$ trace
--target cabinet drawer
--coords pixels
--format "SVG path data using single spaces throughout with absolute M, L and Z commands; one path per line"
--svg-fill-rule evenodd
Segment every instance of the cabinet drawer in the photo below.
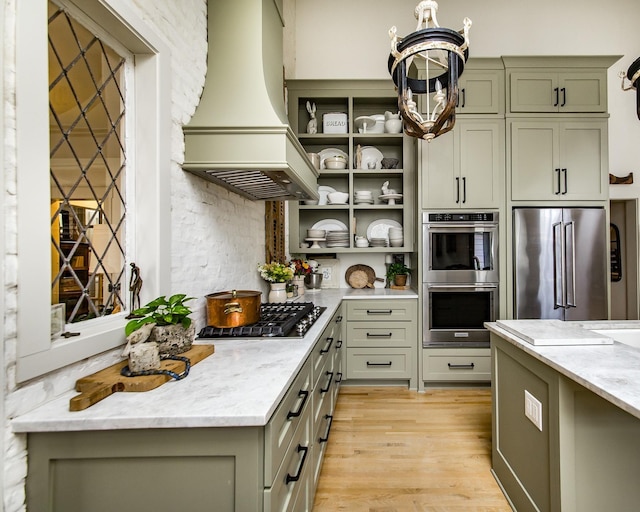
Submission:
M 437 349 L 423 349 L 423 365 L 424 381 L 491 381 L 491 358 L 488 350 L 484 351 L 486 355 L 480 350 L 467 354 L 463 351 L 471 349 L 461 349 L 457 354 L 432 354 L 432 352 L 437 352 Z
M 416 329 L 415 324 L 408 322 L 382 322 L 373 324 L 362 322 L 349 322 L 347 329 L 347 344 L 349 348 L 358 347 L 410 347 L 414 345 L 413 341 L 416 337 Z
M 387 349 L 365 348 L 347 348 L 347 379 L 402 379 L 411 377 L 412 353 L 412 349 Z
M 303 367 L 265 428 L 265 486 L 270 486 L 276 473 L 282 462 L 285 453 L 298 427 L 304 420 L 305 410 L 310 408 L 312 386 L 311 385 L 311 369 L 309 359 Z
M 318 386 L 318 381 L 327 369 L 325 367 L 330 368 L 335 345 L 339 341 L 333 336 L 334 330 L 332 327 L 326 329 L 319 341 L 316 344 L 311 355 L 312 373 L 312 380 L 314 388 Z
M 353 300 L 347 301 L 347 320 L 350 321 L 364 320 L 369 321 L 412 321 L 416 319 L 417 313 L 417 301 L 413 300 L 392 300 Z
M 302 418 L 302 422 L 296 432 L 289 447 L 285 453 L 283 462 L 270 488 L 264 490 L 264 512 L 278 512 L 299 510 L 295 507 L 299 501 L 300 493 L 306 494 L 309 482 L 309 472 L 312 465 L 310 422 L 309 408 L 306 408 Z

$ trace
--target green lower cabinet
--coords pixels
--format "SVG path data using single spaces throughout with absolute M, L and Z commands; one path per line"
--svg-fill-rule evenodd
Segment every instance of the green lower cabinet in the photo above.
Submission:
M 422 354 L 423 382 L 491 382 L 490 348 L 423 348 Z
M 637 477 L 640 473 L 640 420 L 563 375 L 492 333 L 492 375 L 493 429 L 492 468 L 506 495 L 518 512 L 537 511 L 562 512 L 569 511 L 590 512 L 639 510 L 640 494 Z M 541 403 L 540 429 L 525 415 L 525 392 Z
M 393 299 L 389 300 L 346 300 L 346 380 L 358 380 L 387 381 L 391 380 L 408 381 L 410 388 L 417 388 L 417 368 L 416 355 L 418 334 L 417 315 L 417 300 Z

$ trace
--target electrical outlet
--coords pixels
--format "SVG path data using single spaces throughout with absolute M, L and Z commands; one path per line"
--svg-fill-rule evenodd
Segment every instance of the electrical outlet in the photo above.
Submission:
M 525 399 L 525 416 L 542 432 L 543 417 L 542 419 L 542 403 L 538 400 L 530 393 L 526 390 L 524 391 Z

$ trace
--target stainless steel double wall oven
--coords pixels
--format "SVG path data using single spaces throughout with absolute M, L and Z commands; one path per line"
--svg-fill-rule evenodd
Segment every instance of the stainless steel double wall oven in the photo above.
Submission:
M 444 347 L 462 346 L 484 347 L 489 346 L 489 333 L 484 326 L 484 322 L 495 321 L 499 311 L 498 288 L 499 281 L 498 262 L 498 212 L 423 212 L 423 289 L 424 295 L 423 336 L 423 347 Z

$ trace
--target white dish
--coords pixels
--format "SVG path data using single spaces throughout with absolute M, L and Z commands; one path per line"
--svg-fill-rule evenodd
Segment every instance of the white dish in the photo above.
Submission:
M 403 198 L 402 194 L 385 194 L 379 196 L 379 199 L 383 201 L 388 202 L 389 205 L 394 205 L 396 204 L 396 200 L 399 200 Z
M 311 225 L 311 229 L 321 229 L 327 231 L 327 232 L 332 231 L 347 231 L 347 226 L 339 220 L 335 219 L 324 219 L 326 220 L 319 221 L 312 226 Z
M 374 238 L 382 238 L 388 241 L 388 232 L 390 227 L 403 227 L 400 223 L 394 220 L 390 219 L 379 219 L 372 222 L 367 228 L 367 237 L 370 241 Z
M 318 186 L 319 200 L 318 205 L 327 205 L 328 201 L 328 194 L 336 192 L 337 191 L 333 188 L 328 186 Z
M 357 155 L 356 155 L 354 164 L 357 168 L 362 169 L 382 169 L 382 160 L 384 157 L 382 153 L 376 148 L 371 146 L 365 146 L 361 148 L 361 154 L 360 165 L 358 168 Z
M 338 156 L 343 157 L 348 162 L 348 155 L 343 151 L 339 149 L 335 148 L 327 148 L 322 150 L 318 152 L 320 159 L 320 169 L 326 169 L 324 160 L 329 157 Z
M 368 116 L 360 116 L 354 120 L 354 126 L 358 131 L 360 133 L 365 133 L 369 132 L 371 128 L 373 128 L 376 123 L 376 120 Z

